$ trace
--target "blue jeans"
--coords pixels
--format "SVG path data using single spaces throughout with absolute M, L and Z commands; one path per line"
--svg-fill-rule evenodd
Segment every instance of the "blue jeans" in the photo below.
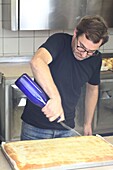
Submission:
M 24 122 L 22 122 L 21 138 L 21 140 L 33 140 L 44 139 L 59 138 L 67 137 L 76 136 L 74 132 L 70 130 L 60 130 L 44 129 L 38 128 Z

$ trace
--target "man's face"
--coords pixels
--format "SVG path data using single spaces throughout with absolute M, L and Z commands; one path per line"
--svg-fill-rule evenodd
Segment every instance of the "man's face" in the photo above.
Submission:
M 94 43 L 90 40 L 87 39 L 85 35 L 86 34 L 82 34 L 82 35 L 78 37 L 79 38 L 73 37 L 72 47 L 73 51 L 73 53 L 74 55 L 77 60 L 83 60 L 93 55 L 94 55 L 95 51 L 101 46 L 102 42 L 102 41 L 101 39 L 99 43 Z

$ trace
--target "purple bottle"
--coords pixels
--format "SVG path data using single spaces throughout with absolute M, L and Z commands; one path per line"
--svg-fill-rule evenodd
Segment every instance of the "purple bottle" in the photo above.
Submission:
M 44 91 L 40 88 L 42 87 L 38 87 L 40 86 L 34 82 L 25 72 L 24 74 L 19 77 L 15 82 L 16 86 L 24 93 L 31 102 L 38 106 L 42 108 L 43 107 L 45 106 L 48 100 L 48 98 Z

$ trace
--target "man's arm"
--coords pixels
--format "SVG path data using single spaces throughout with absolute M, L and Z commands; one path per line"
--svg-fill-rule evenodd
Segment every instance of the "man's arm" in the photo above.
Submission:
M 42 110 L 47 118 L 50 120 L 48 121 L 53 121 L 60 116 L 61 117 L 60 121 L 63 120 L 64 120 L 64 114 L 61 102 L 61 98 L 57 88 L 54 82 L 49 68 L 48 65 L 49 64 L 52 62 L 52 57 L 50 53 L 44 48 L 40 48 L 35 54 L 30 63 L 33 74 L 36 80 L 45 92 L 49 97 L 50 98 L 47 103 L 45 107 L 42 108 Z
M 92 122 L 94 114 L 95 108 L 97 103 L 98 97 L 98 85 L 92 85 L 88 83 L 86 85 L 86 90 L 85 105 L 85 111 L 84 126 L 84 135 L 92 135 Z

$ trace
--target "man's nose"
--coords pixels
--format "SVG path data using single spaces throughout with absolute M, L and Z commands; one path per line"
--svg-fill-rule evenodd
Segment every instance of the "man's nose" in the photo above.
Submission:
M 87 56 L 87 51 L 85 51 L 82 55 L 83 58 L 86 58 Z

